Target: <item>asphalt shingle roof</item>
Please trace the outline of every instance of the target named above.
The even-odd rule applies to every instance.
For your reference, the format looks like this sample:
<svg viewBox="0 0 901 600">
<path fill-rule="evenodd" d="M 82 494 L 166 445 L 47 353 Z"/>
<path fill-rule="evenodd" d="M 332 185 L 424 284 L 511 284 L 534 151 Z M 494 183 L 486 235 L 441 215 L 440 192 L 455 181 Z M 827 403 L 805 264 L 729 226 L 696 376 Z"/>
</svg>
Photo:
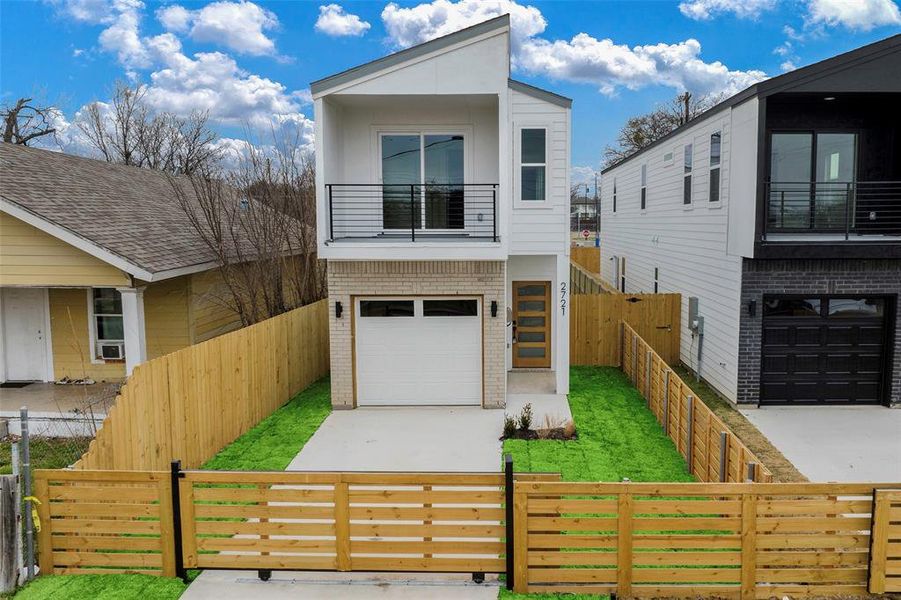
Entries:
<svg viewBox="0 0 901 600">
<path fill-rule="evenodd" d="M 215 260 L 213 255 L 199 237 L 178 205 L 170 181 L 166 175 L 160 172 L 0 142 L 0 197 L 43 219 L 67 230 L 151 273 L 193 266 Z M 182 178 L 181 183 L 190 188 L 190 183 Z"/>
</svg>

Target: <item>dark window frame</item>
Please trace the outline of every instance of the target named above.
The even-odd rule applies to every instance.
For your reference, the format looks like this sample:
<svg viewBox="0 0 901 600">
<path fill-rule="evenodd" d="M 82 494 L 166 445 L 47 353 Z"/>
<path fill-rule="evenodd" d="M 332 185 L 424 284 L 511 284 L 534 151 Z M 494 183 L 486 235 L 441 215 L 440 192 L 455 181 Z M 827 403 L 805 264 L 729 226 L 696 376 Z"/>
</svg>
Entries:
<svg viewBox="0 0 901 600">
<path fill-rule="evenodd" d="M 416 316 L 415 309 L 415 301 L 411 299 L 410 300 L 396 299 L 391 300 L 385 299 L 370 299 L 359 301 L 360 307 L 360 318 L 407 318 Z M 405 313 L 389 314 L 390 306 L 388 306 L 393 304 L 398 305 L 409 305 L 410 309 L 409 315 Z M 384 307 L 385 314 L 366 314 L 371 308 Z"/>
<path fill-rule="evenodd" d="M 452 318 L 461 317 L 475 317 L 479 316 L 479 300 L 472 298 L 453 298 L 429 299 L 427 298 L 422 300 L 423 306 L 423 317 L 427 318 L 442 317 L 448 317 Z M 457 303 L 466 307 L 465 310 L 452 313 L 453 314 L 430 314 L 430 310 L 433 310 L 440 303 Z"/>
<path fill-rule="evenodd" d="M 721 176 L 722 150 L 722 135 L 721 131 L 716 131 L 710 135 L 709 179 L 708 183 L 709 187 L 708 196 L 708 202 L 717 204 L 720 200 Z M 714 162 L 714 157 L 713 150 L 715 137 L 718 138 L 718 151 L 716 155 L 716 162 Z M 716 180 L 714 185 L 714 179 Z"/>
<path fill-rule="evenodd" d="M 684 144 L 683 153 L 683 206 L 692 206 L 692 186 L 693 158 L 693 143 Z"/>
</svg>

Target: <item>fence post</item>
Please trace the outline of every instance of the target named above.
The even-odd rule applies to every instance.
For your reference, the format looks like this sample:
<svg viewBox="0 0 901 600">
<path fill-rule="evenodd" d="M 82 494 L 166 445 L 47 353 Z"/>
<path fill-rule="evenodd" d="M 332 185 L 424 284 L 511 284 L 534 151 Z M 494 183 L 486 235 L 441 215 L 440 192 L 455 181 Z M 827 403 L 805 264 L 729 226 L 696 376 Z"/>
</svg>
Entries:
<svg viewBox="0 0 901 600">
<path fill-rule="evenodd" d="M 690 394 L 687 398 L 687 417 L 688 421 L 687 426 L 687 458 L 689 473 L 693 474 L 694 424 L 694 397 Z"/>
<path fill-rule="evenodd" d="M 347 482 L 337 482 L 334 488 L 334 511 L 336 539 L 336 558 L 338 571 L 351 571 L 350 532 L 349 491 Z"/>
<path fill-rule="evenodd" d="M 885 594 L 886 565 L 887 561 L 889 528 L 889 516 L 890 504 L 888 495 L 882 490 L 874 489 L 872 494 L 870 552 L 868 587 L 868 592 L 872 594 Z"/>
<path fill-rule="evenodd" d="M 666 377 L 666 392 L 664 396 L 663 409 L 663 420 L 662 425 L 666 435 L 669 435 L 669 406 L 670 402 L 669 383 L 669 376 L 670 372 L 667 370 Z"/>
<path fill-rule="evenodd" d="M 18 483 L 16 475 L 0 475 L 0 594 L 10 594 L 15 590 L 17 582 L 17 570 L 18 562 L 16 550 L 16 535 L 18 516 L 18 507 L 16 490 Z"/>
<path fill-rule="evenodd" d="M 617 505 L 618 522 L 617 537 L 617 587 L 616 591 L 617 597 L 623 598 L 630 597 L 632 593 L 633 534 L 632 530 L 633 522 L 633 504 L 632 493 L 624 493 L 619 494 Z"/>
<path fill-rule="evenodd" d="M 514 475 L 512 454 L 508 453 L 505 456 L 505 545 L 506 571 L 506 589 L 510 591 L 514 589 L 515 574 L 514 527 L 515 512 L 514 509 Z"/>
<path fill-rule="evenodd" d="M 719 473 L 719 482 L 727 482 L 728 470 L 727 466 L 728 456 L 727 448 L 728 444 L 728 432 L 724 431 L 720 431 L 720 450 Z"/>
<path fill-rule="evenodd" d="M 23 523 L 21 486 L 22 482 L 19 443 L 15 442 L 11 444 L 11 463 L 12 473 L 16 478 L 16 503 L 17 511 L 15 548 L 17 584 L 25 585 L 25 575 L 23 549 Z"/>
<path fill-rule="evenodd" d="M 513 521 L 514 527 L 514 591 L 518 593 L 527 593 L 529 585 L 528 577 L 528 495 L 523 482 L 514 482 L 514 517 Z"/>
<path fill-rule="evenodd" d="M 625 364 L 625 329 L 624 322 L 620 319 L 619 326 L 619 365 L 620 369 L 624 370 Z"/>
<path fill-rule="evenodd" d="M 670 376 L 671 372 L 668 367 L 664 372 L 664 385 L 662 401 L 665 407 L 667 406 L 669 397 L 670 381 Z"/>
<path fill-rule="evenodd" d="M 638 378 L 637 367 L 638 352 L 637 345 L 637 334 L 633 333 L 631 347 L 632 359 L 631 380 L 633 384 L 637 387 Z"/>
<path fill-rule="evenodd" d="M 25 520 L 25 548 L 26 580 L 32 580 L 35 574 L 34 547 L 34 534 L 31 516 L 32 512 L 32 503 L 29 499 L 32 495 L 32 488 L 30 454 L 30 434 L 28 422 L 28 408 L 23 406 L 20 410 L 21 426 L 22 461 L 22 473 L 25 504 L 24 510 Z"/>
<path fill-rule="evenodd" d="M 172 510 L 173 540 L 174 563 L 175 575 L 180 578 L 186 583 L 188 582 L 187 572 L 184 566 L 182 535 L 181 504 L 180 489 L 180 480 L 183 476 L 180 460 L 173 460 L 170 465 L 170 477 Z"/>
<path fill-rule="evenodd" d="M 646 350 L 645 387 L 646 405 L 650 407 L 651 389 L 651 362 L 652 354 L 651 350 Z"/>
<path fill-rule="evenodd" d="M 746 494 L 742 495 L 741 553 L 741 600 L 754 600 L 756 583 L 756 539 L 757 499 L 756 494 Z"/>
</svg>

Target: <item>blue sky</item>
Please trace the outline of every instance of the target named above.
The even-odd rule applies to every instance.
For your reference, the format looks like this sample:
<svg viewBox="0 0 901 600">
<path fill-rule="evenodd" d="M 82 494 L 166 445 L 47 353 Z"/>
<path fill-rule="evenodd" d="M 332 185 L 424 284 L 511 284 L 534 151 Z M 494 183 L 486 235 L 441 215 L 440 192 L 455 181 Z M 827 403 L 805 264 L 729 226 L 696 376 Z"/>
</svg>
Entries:
<svg viewBox="0 0 901 600">
<path fill-rule="evenodd" d="M 143 3 L 138 0 L 4 1 L 0 6 L 0 94 L 4 103 L 33 93 L 59 104 L 64 113 L 62 144 L 67 152 L 85 151 L 72 124 L 86 102 L 106 100 L 116 78 L 148 83 L 148 98 L 155 108 L 184 114 L 194 108 L 209 109 L 222 136 L 241 139 L 247 123 L 260 126 L 272 117 L 298 128 L 308 139 L 312 134 L 312 108 L 308 101 L 308 82 L 411 45 L 508 11 L 512 14 L 515 77 L 573 98 L 573 167 L 597 167 L 602 150 L 628 116 L 649 110 L 687 87 L 696 93 L 734 92 L 746 85 L 901 32 L 901 15 L 895 0 L 712 0 L 596 2 L 436 0 L 432 2 L 248 2 L 244 1 Z"/>
</svg>

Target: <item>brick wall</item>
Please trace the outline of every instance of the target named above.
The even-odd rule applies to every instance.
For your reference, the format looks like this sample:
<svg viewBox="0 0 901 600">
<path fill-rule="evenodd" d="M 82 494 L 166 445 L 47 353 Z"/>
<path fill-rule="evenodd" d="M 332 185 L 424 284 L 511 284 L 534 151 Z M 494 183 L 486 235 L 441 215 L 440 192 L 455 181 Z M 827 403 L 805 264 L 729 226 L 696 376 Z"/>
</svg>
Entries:
<svg viewBox="0 0 901 600">
<path fill-rule="evenodd" d="M 764 294 L 901 294 L 901 260 L 894 259 L 876 260 L 757 260 L 745 259 L 743 265 L 739 345 L 738 403 L 757 403 L 759 398 L 761 338 L 762 330 L 762 298 Z M 895 405 L 901 403 L 901 302 L 896 301 L 895 327 L 890 402 Z M 756 316 L 750 317 L 747 313 L 747 302 L 753 299 L 757 301 Z"/>
<path fill-rule="evenodd" d="M 354 407 L 351 338 L 352 295 L 483 295 L 484 340 L 483 345 L 484 375 L 484 396 L 483 403 L 485 407 L 503 407 L 505 403 L 506 374 L 505 369 L 505 261 L 342 261 L 330 260 L 328 267 L 332 404 L 336 408 L 350 408 Z M 335 319 L 335 301 L 340 301 L 345 310 L 341 319 Z M 490 317 L 491 301 L 497 301 L 499 308 L 498 317 Z"/>
</svg>

